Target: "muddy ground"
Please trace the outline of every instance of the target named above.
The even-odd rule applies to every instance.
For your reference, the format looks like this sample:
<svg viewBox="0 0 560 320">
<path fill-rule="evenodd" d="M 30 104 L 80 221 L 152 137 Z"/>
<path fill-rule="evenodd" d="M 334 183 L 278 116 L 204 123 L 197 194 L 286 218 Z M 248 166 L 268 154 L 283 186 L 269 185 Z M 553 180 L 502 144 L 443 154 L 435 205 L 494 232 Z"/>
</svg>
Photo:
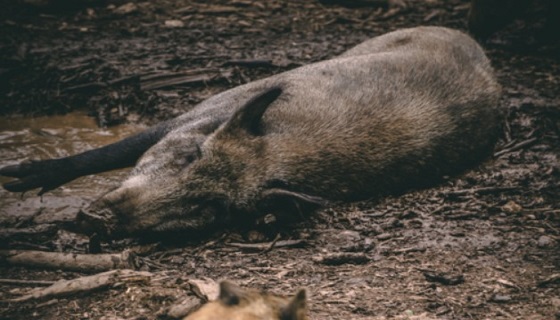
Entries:
<svg viewBox="0 0 560 320">
<path fill-rule="evenodd" d="M 503 109 L 507 115 L 503 135 L 493 158 L 461 176 L 447 178 L 443 184 L 403 195 L 328 208 L 297 224 L 282 227 L 219 231 L 199 240 L 147 244 L 131 239 L 101 245 L 104 253 L 117 253 L 132 247 L 136 268 L 153 273 L 150 281 L 125 282 L 94 292 L 22 302 L 9 302 L 41 284 L 30 280 L 51 281 L 81 277 L 88 273 L 0 265 L 0 319 L 171 319 L 170 307 L 184 302 L 199 303 L 189 279 L 228 280 L 285 295 L 303 286 L 309 290 L 311 319 L 354 319 L 413 318 L 416 314 L 438 319 L 560 319 L 560 46 L 541 40 L 539 11 L 494 35 L 485 46 L 504 88 Z M 302 65 L 334 56 L 365 39 L 403 27 L 434 24 L 465 30 L 468 1 L 450 0 L 409 1 L 408 8 L 389 8 L 370 5 L 352 8 L 321 4 L 317 1 L 253 0 L 211 1 L 167 0 L 131 2 L 113 1 L 83 5 L 44 7 L 25 6 L 16 1 L 3 1 L 0 16 L 0 124 L 0 165 L 13 164 L 25 158 L 40 158 L 65 155 L 113 141 L 143 126 L 183 113 L 202 100 L 225 89 Z M 81 179 L 42 197 L 0 193 L 0 227 L 5 228 L 31 228 L 63 218 L 119 182 L 125 171 Z M 45 237 L 0 237 L 2 248 L 85 253 L 89 239 L 57 229 Z M 295 246 L 279 247 L 282 240 L 295 240 Z M 18 285 L 5 280 L 28 280 Z M 60 118 L 41 117 L 55 114 Z"/>
</svg>

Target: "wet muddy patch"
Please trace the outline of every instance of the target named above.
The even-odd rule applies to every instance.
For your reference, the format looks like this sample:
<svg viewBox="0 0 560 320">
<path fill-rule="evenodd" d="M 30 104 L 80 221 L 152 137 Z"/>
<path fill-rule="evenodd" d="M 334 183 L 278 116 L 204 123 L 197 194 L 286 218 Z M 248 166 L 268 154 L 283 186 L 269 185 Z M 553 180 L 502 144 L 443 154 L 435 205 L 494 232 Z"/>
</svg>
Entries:
<svg viewBox="0 0 560 320">
<path fill-rule="evenodd" d="M 126 124 L 104 129 L 98 127 L 95 119 L 84 112 L 76 111 L 65 115 L 36 117 L 8 116 L 0 117 L 0 166 L 13 165 L 25 160 L 59 158 L 78 153 L 117 141 L 141 130 L 146 127 L 142 125 Z M 4 189 L 0 190 L 0 224 L 6 227 L 26 224 L 30 218 L 35 223 L 46 223 L 71 218 L 79 209 L 100 195 L 115 187 L 126 175 L 127 170 L 119 170 L 98 175 L 80 178 L 40 197 L 36 195 L 38 189 L 24 194 L 10 193 Z M 10 182 L 11 178 L 1 177 L 0 183 Z"/>
</svg>

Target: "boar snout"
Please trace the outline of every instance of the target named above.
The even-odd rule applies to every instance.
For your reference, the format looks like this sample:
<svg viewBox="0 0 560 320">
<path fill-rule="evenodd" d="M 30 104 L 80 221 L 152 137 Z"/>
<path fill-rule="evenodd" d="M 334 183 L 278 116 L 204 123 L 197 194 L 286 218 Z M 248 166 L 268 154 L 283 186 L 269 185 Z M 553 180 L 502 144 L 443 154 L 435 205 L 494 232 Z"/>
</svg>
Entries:
<svg viewBox="0 0 560 320">
<path fill-rule="evenodd" d="M 75 220 L 67 229 L 72 231 L 90 236 L 95 234 L 103 238 L 115 238 L 117 222 L 114 215 L 107 208 L 96 212 L 91 210 L 88 208 L 84 208 L 79 211 Z"/>
<path fill-rule="evenodd" d="M 166 193 L 165 188 L 158 186 L 139 186 L 135 187 L 121 187 L 105 195 L 86 209 L 80 210 L 75 225 L 79 232 L 90 235 L 94 233 L 104 238 L 115 239 L 138 235 L 146 236 L 150 234 L 161 235 L 182 231 L 202 232 L 210 229 L 218 225 L 223 225 L 231 220 L 229 205 L 225 198 L 216 196 L 184 199 L 184 195 L 170 195 Z M 160 192 L 170 196 L 161 198 Z M 170 187 L 176 191 L 180 188 Z"/>
</svg>

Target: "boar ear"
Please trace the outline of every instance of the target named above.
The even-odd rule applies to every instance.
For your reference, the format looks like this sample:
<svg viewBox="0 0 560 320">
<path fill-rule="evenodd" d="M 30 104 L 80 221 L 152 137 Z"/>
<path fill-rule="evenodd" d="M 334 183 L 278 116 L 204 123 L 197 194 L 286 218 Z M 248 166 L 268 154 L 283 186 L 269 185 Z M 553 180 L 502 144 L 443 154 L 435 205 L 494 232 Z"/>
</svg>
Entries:
<svg viewBox="0 0 560 320">
<path fill-rule="evenodd" d="M 238 305 L 242 299 L 244 299 L 246 295 L 246 291 L 242 288 L 233 283 L 226 281 L 222 281 L 220 284 L 220 291 L 218 299 L 220 302 L 227 306 L 231 306 Z"/>
<path fill-rule="evenodd" d="M 282 92 L 281 87 L 273 87 L 254 97 L 234 113 L 231 119 L 225 124 L 223 131 L 229 133 L 244 132 L 253 135 L 258 135 L 260 134 L 259 130 L 260 120 L 269 106 L 279 97 Z"/>
<path fill-rule="evenodd" d="M 280 319 L 283 320 L 297 320 L 306 319 L 306 291 L 302 288 L 290 301 L 288 305 L 281 310 L 281 314 Z"/>
</svg>

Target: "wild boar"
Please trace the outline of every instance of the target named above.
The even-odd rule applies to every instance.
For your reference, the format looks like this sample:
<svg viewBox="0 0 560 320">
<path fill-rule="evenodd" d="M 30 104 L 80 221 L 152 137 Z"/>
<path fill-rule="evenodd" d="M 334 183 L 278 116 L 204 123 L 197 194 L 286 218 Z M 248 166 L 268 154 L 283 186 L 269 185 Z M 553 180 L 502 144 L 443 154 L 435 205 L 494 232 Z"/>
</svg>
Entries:
<svg viewBox="0 0 560 320">
<path fill-rule="evenodd" d="M 106 194 L 82 211 L 79 227 L 112 237 L 167 233 L 171 231 L 194 231 L 244 220 L 253 220 L 262 215 L 297 216 L 335 201 L 349 202 L 434 184 L 444 176 L 458 173 L 478 163 L 490 154 L 499 132 L 500 114 L 498 104 L 500 89 L 488 60 L 480 46 L 463 32 L 441 27 L 418 27 L 396 31 L 367 40 L 333 59 L 312 64 L 228 90 L 201 103 L 188 113 L 138 135 L 105 147 L 67 158 L 23 163 L 1 169 L 0 174 L 20 178 L 3 186 L 10 191 L 22 191 L 39 187 L 45 192 L 79 176 L 130 165 L 139 160 L 127 179 L 116 189 Z"/>
<path fill-rule="evenodd" d="M 183 319 L 186 320 L 210 320 L 219 319 L 242 320 L 307 320 L 306 295 L 305 290 L 299 290 L 292 298 L 286 298 L 249 289 L 244 289 L 232 283 L 224 281 L 220 283 L 220 292 L 217 300 L 207 303 L 200 309 Z"/>
</svg>

